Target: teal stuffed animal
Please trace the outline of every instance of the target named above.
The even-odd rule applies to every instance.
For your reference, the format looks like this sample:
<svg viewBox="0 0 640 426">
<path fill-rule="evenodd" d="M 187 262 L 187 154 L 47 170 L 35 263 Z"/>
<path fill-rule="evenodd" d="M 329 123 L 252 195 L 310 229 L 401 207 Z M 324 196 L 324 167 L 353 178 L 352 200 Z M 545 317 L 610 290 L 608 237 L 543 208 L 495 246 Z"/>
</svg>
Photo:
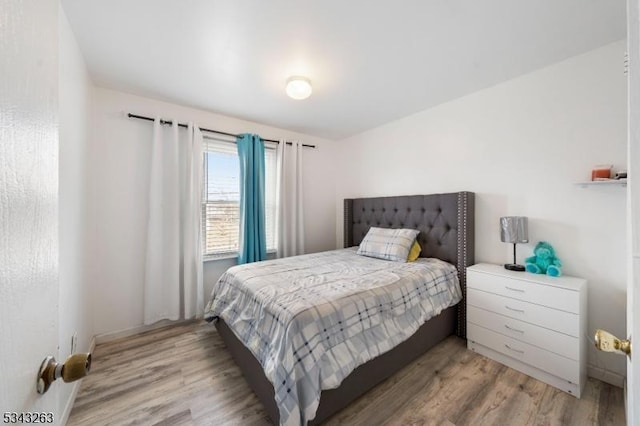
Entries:
<svg viewBox="0 0 640 426">
<path fill-rule="evenodd" d="M 549 243 L 542 241 L 536 245 L 534 252 L 534 256 L 525 259 L 525 267 L 528 272 L 538 274 L 546 274 L 550 276 L 557 277 L 561 276 L 561 268 L 562 264 L 559 259 L 555 255 L 555 251 Z"/>
</svg>

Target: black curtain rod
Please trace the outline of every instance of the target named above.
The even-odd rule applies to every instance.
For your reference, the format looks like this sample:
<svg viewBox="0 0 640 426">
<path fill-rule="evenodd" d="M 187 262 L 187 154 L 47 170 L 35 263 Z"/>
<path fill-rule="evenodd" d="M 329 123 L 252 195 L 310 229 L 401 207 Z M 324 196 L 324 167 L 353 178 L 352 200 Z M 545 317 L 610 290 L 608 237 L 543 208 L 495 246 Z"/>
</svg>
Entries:
<svg viewBox="0 0 640 426">
<path fill-rule="evenodd" d="M 232 137 L 237 137 L 240 135 L 220 131 L 203 128 L 200 128 L 201 131 L 220 134 Z M 129 113 L 126 115 L 130 118 L 141 119 L 141 120 L 154 121 L 154 118 Z M 171 125 L 174 123 L 170 120 L 162 120 L 161 118 L 160 123 L 165 124 Z M 263 139 L 264 141 L 276 143 L 280 143 L 279 141 L 270 139 Z M 313 145 L 304 144 L 301 146 L 311 148 L 317 148 Z M 179 127 L 187 128 L 188 124 L 178 123 Z M 287 145 L 292 145 L 292 142 L 286 142 Z"/>
</svg>

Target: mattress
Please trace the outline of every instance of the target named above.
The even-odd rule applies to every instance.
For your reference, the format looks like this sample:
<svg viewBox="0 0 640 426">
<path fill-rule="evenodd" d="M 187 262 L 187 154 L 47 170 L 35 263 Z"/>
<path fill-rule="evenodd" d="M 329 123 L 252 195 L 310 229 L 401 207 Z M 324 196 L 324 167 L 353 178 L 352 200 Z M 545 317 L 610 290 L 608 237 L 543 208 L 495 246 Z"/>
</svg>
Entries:
<svg viewBox="0 0 640 426">
<path fill-rule="evenodd" d="M 408 338 L 427 320 L 459 302 L 462 296 L 455 267 L 438 259 L 422 258 L 410 263 L 393 262 L 356 255 L 356 248 L 351 248 L 236 266 L 229 269 L 214 286 L 211 299 L 205 310 L 205 319 L 222 318 L 236 336 L 252 353 L 264 369 L 265 375 L 274 386 L 276 402 L 280 413 L 280 423 L 284 425 L 304 424 L 315 416 L 322 390 L 335 388 L 358 366 L 391 349 Z"/>
</svg>

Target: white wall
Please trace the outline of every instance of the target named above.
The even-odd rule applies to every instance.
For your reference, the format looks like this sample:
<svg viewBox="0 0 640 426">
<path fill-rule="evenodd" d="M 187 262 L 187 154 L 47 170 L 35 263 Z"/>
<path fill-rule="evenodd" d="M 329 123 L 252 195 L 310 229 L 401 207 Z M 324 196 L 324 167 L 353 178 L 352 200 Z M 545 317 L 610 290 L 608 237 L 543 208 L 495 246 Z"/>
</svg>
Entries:
<svg viewBox="0 0 640 426">
<path fill-rule="evenodd" d="M 88 351 L 93 334 L 93 318 L 90 307 L 92 300 L 90 292 L 90 282 L 86 276 L 85 262 L 88 256 L 86 227 L 87 175 L 86 158 L 88 145 L 90 96 L 92 85 L 84 61 L 69 24 L 62 8 L 60 8 L 59 20 L 59 229 L 60 272 L 59 287 L 59 357 L 62 362 L 71 352 L 71 337 L 77 332 L 77 351 Z M 59 411 L 64 416 L 68 415 L 80 382 L 65 384 L 60 387 Z"/>
<path fill-rule="evenodd" d="M 90 280 L 93 286 L 95 334 L 111 333 L 137 328 L 143 324 L 142 300 L 143 296 L 147 195 L 150 146 L 152 135 L 151 122 L 125 118 L 125 113 L 129 112 L 150 116 L 160 115 L 168 119 L 177 119 L 181 122 L 192 121 L 202 127 L 234 133 L 251 132 L 270 139 L 299 139 L 318 148 L 304 150 L 305 174 L 305 236 L 307 252 L 314 252 L 335 248 L 335 178 L 326 168 L 334 161 L 334 142 L 199 110 L 107 89 L 95 88 L 94 96 L 91 145 L 89 151 L 89 213 L 90 245 L 87 249 Z M 234 261 L 205 262 L 205 289 L 207 298 L 214 282 Z"/>
<path fill-rule="evenodd" d="M 467 190 L 476 192 L 476 261 L 498 263 L 509 262 L 512 247 L 499 240 L 498 217 L 508 215 L 524 215 L 529 217 L 531 244 L 519 246 L 519 259 L 531 255 L 535 241 L 546 240 L 552 243 L 564 265 L 564 274 L 584 277 L 589 280 L 589 335 L 597 327 L 625 336 L 626 256 L 625 249 L 625 189 L 621 187 L 586 189 L 578 187 L 573 183 L 590 179 L 590 169 L 597 164 L 613 164 L 616 169 L 626 168 L 626 81 L 622 67 L 625 42 L 618 42 L 349 138 L 338 143 L 342 163 L 337 189 L 337 245 L 342 243 L 342 198 L 349 197 L 415 194 Z M 620 384 L 625 371 L 625 358 L 589 350 L 590 374 L 603 376 L 602 367 L 614 372 L 603 379 Z"/>
</svg>

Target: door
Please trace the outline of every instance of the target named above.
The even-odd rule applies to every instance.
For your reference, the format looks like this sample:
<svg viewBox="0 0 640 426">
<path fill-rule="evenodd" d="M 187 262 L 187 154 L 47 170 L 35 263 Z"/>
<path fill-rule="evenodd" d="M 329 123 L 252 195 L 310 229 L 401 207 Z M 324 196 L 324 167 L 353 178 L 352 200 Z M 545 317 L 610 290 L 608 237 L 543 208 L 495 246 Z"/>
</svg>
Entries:
<svg viewBox="0 0 640 426">
<path fill-rule="evenodd" d="M 634 330 L 640 330 L 640 179 L 635 178 L 640 171 L 640 0 L 629 0 L 627 4 L 628 37 L 627 44 L 629 64 L 628 73 L 628 126 L 629 130 L 628 139 L 628 170 L 630 178 L 628 189 L 628 221 L 630 240 L 628 244 L 629 261 L 629 273 L 627 295 L 627 335 L 629 339 L 637 341 L 627 362 L 627 425 L 640 425 L 640 340 L 634 334 Z"/>
<path fill-rule="evenodd" d="M 58 0 L 0 0 L 2 18 L 0 28 L 0 375 L 0 423 L 13 423 L 11 419 L 4 419 L 4 413 L 42 412 L 51 413 L 55 424 L 60 424 L 57 411 L 58 388 L 55 383 L 46 395 L 39 396 L 36 391 L 36 377 L 41 363 L 46 355 L 57 355 L 58 325 L 58 220 L 57 216 L 58 134 L 57 122 L 58 88 Z"/>
</svg>

